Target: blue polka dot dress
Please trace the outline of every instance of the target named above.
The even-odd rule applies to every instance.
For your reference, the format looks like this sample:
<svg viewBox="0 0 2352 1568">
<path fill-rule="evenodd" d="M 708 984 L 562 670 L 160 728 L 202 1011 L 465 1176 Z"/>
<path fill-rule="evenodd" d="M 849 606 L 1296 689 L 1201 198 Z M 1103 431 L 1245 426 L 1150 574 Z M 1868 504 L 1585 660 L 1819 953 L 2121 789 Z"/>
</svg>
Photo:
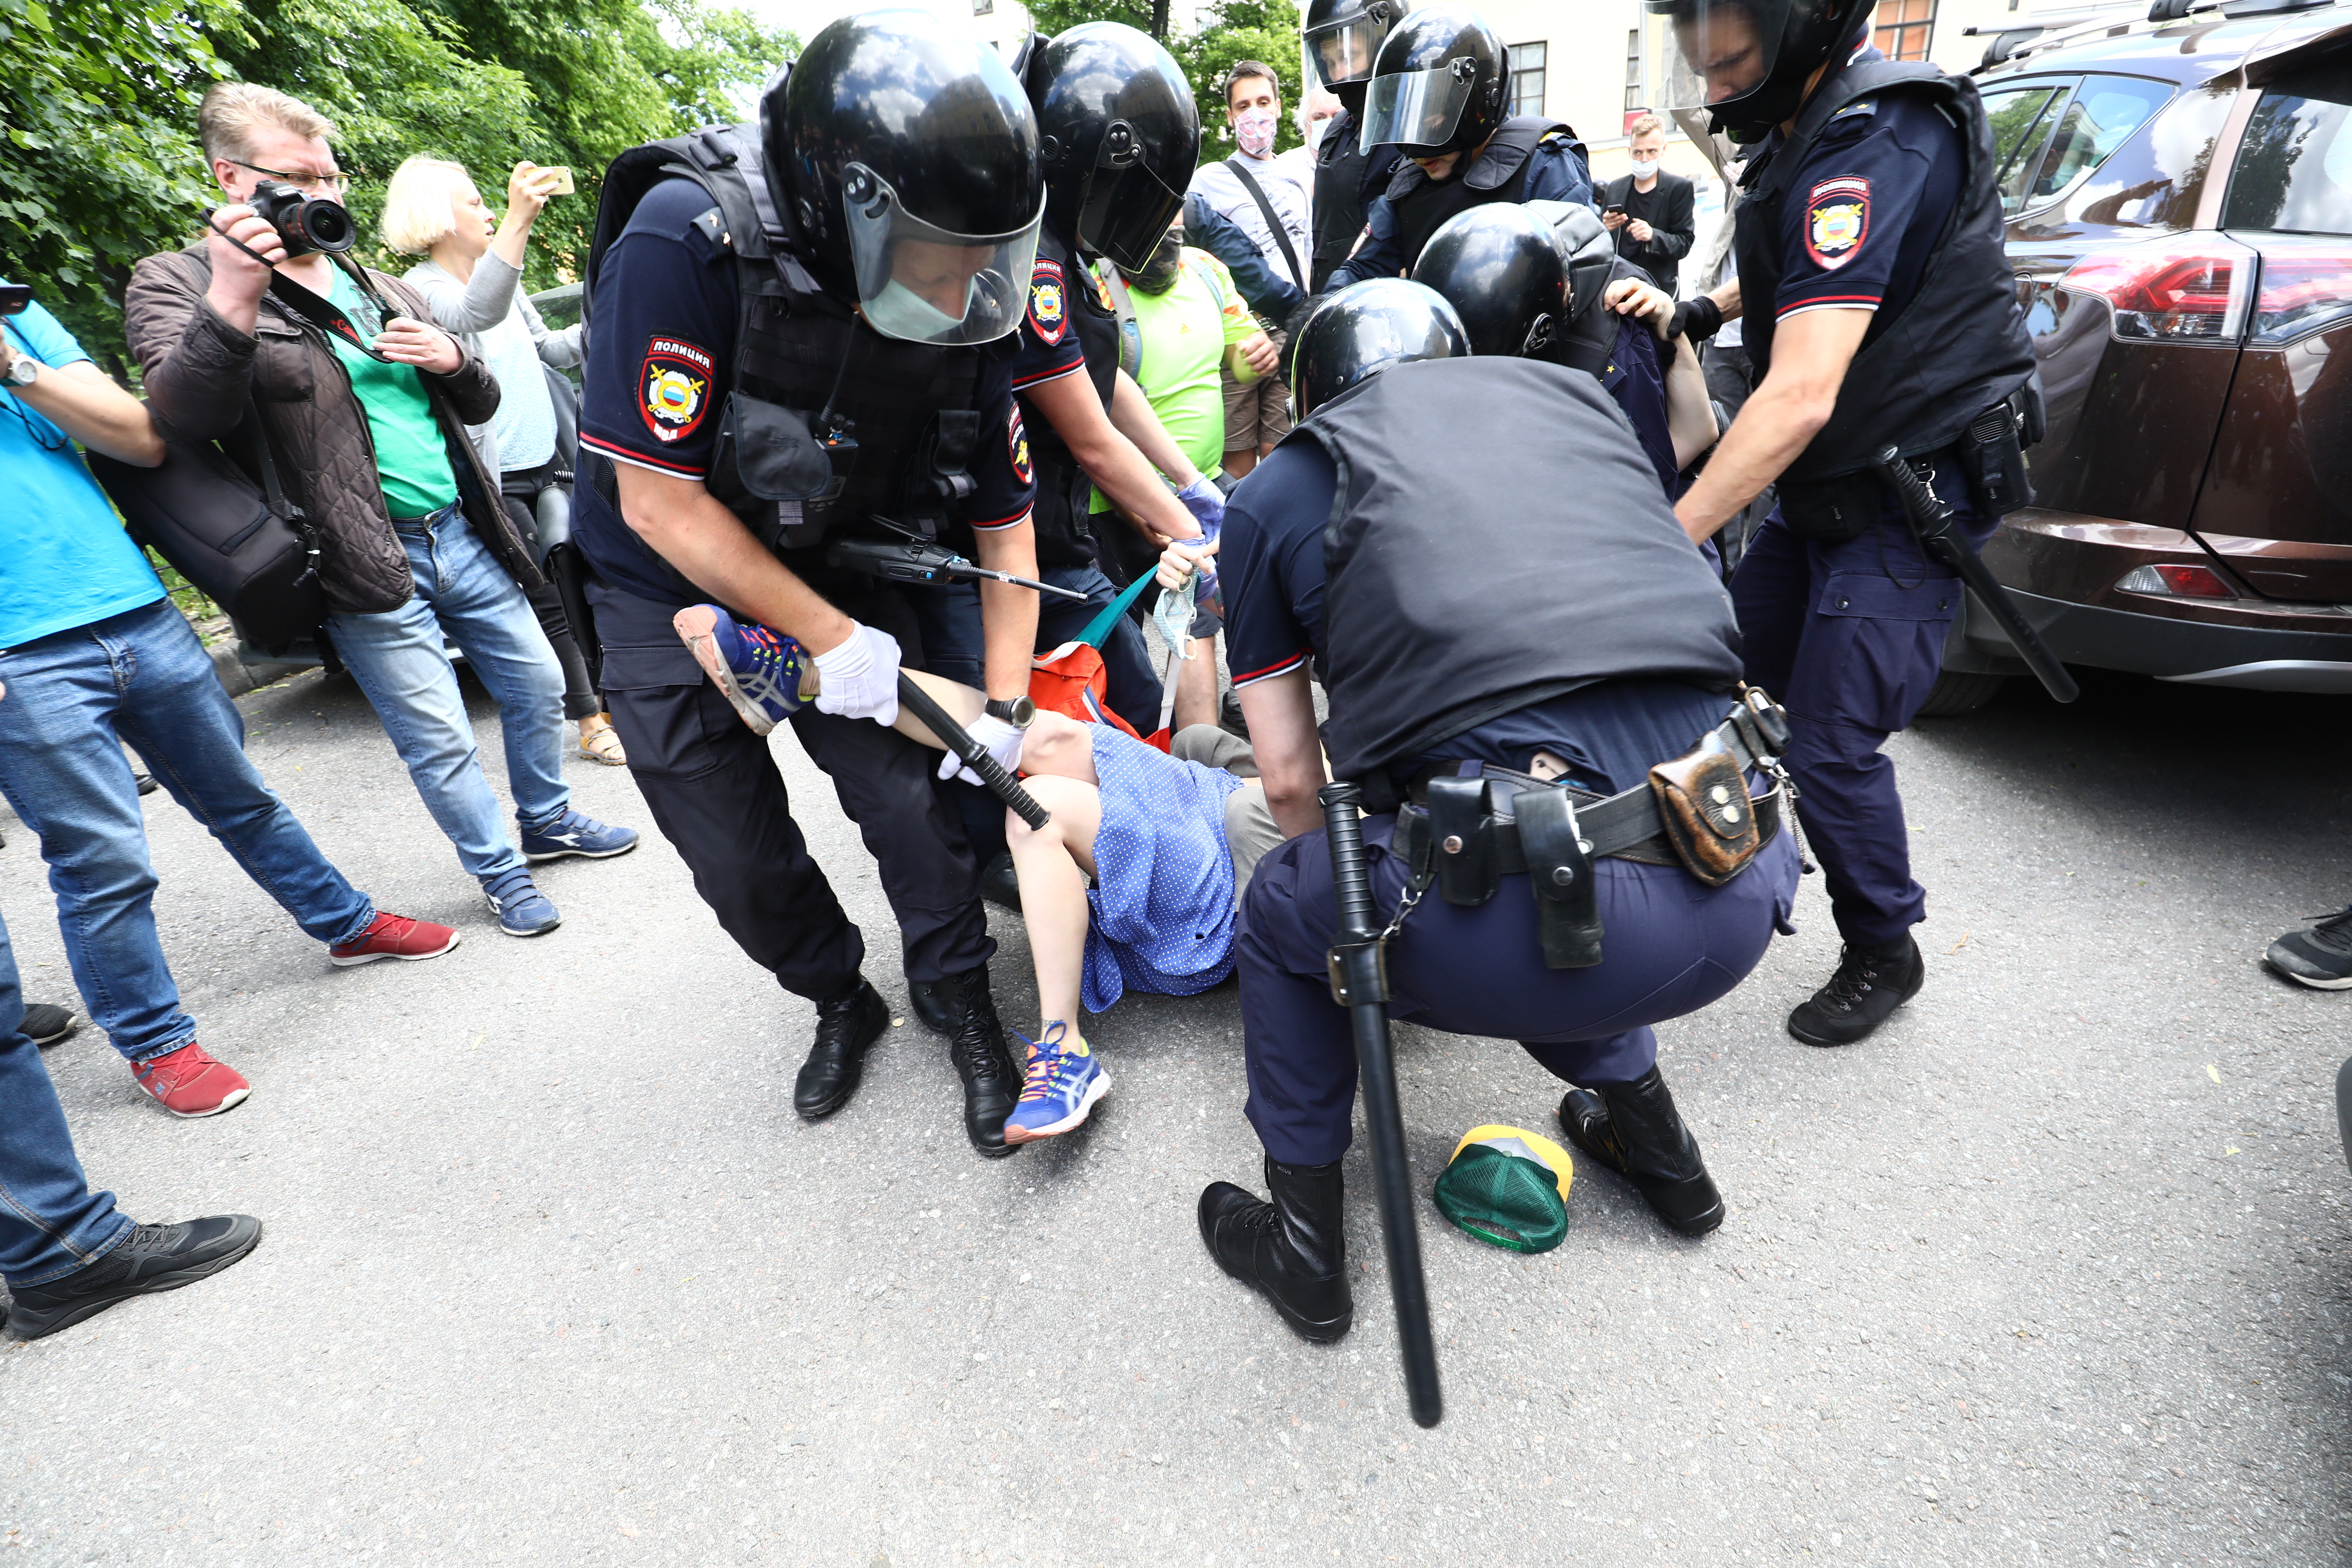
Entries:
<svg viewBox="0 0 2352 1568">
<path fill-rule="evenodd" d="M 1219 984 L 1234 968 L 1234 879 L 1223 825 L 1224 801 L 1245 783 L 1231 773 L 1172 758 L 1109 725 L 1089 726 L 1103 810 L 1095 846 L 1097 873 L 1085 960 L 1082 1000 L 1089 1012 L 1101 1013 L 1113 1005 L 1129 988 L 1171 995 L 1192 995 Z"/>
</svg>

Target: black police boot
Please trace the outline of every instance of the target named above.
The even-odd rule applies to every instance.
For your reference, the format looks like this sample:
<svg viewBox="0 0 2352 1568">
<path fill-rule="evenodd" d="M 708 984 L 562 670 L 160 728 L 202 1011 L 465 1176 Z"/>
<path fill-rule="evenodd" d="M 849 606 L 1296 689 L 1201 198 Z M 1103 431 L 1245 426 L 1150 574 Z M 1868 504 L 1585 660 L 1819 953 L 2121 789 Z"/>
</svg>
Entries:
<svg viewBox="0 0 2352 1568">
<path fill-rule="evenodd" d="M 1328 1344 L 1345 1336 L 1352 1323 L 1352 1293 L 1346 1271 L 1342 1205 L 1343 1185 L 1340 1163 L 1293 1166 L 1268 1158 L 1263 1167 L 1273 1202 L 1263 1202 L 1232 1184 L 1217 1182 L 1205 1188 L 1199 1200 L 1198 1221 L 1204 1244 L 1226 1273 L 1258 1289 L 1296 1332 L 1310 1342 Z"/>
<path fill-rule="evenodd" d="M 1640 1079 L 1595 1089 L 1570 1089 L 1557 1112 L 1564 1132 L 1578 1148 L 1630 1180 L 1664 1223 L 1684 1236 L 1699 1237 L 1721 1226 L 1726 1206 L 1655 1064 Z"/>
<path fill-rule="evenodd" d="M 919 1020 L 931 1031 L 943 1037 L 952 1035 L 956 1017 L 945 990 L 947 982 L 919 982 L 909 978 L 908 984 L 911 1008 Z"/>
<path fill-rule="evenodd" d="M 247 1256 L 261 1239 L 262 1223 L 250 1215 L 215 1215 L 173 1225 L 142 1225 L 100 1259 L 43 1286 L 12 1286 L 13 1300 L 5 1321 L 8 1335 L 19 1340 L 33 1340 L 71 1326 L 135 1296 L 173 1290 L 226 1269 Z"/>
<path fill-rule="evenodd" d="M 1004 1142 L 1003 1123 L 1018 1101 L 1022 1079 L 1010 1053 L 993 1004 L 985 964 L 950 976 L 937 984 L 934 991 L 950 1014 L 950 1056 L 965 1089 L 964 1119 L 968 1138 L 976 1151 L 992 1159 L 1011 1154 L 1020 1146 Z"/>
<path fill-rule="evenodd" d="M 1915 940 L 1906 934 L 1900 942 L 1878 949 L 1844 943 L 1839 966 L 1828 984 L 1793 1010 L 1787 1020 L 1788 1032 L 1801 1042 L 1821 1047 L 1855 1044 L 1872 1034 L 1893 1012 L 1917 994 L 1924 984 L 1924 960 Z"/>
<path fill-rule="evenodd" d="M 793 1100 L 795 1111 L 804 1120 L 820 1120 L 845 1106 L 860 1083 L 866 1050 L 888 1026 L 890 1010 L 876 990 L 861 976 L 837 993 L 816 1003 L 817 1028 L 812 1048 L 797 1077 Z"/>
<path fill-rule="evenodd" d="M 1021 912 L 1022 903 L 1017 876 L 1012 856 L 1006 851 L 991 859 L 982 871 L 982 889 L 984 898 L 1014 912 Z"/>
</svg>

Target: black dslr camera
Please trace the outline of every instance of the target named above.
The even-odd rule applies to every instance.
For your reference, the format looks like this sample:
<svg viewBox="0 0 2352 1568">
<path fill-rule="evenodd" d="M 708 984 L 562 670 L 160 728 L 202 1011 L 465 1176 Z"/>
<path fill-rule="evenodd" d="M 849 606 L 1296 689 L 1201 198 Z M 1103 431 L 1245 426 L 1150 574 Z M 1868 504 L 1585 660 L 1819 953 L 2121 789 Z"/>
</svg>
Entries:
<svg viewBox="0 0 2352 1568">
<path fill-rule="evenodd" d="M 348 209 L 337 200 L 307 196 L 295 187 L 274 179 L 258 182 L 247 203 L 257 214 L 273 226 L 289 258 L 314 252 L 341 253 L 352 248 L 357 230 Z"/>
</svg>

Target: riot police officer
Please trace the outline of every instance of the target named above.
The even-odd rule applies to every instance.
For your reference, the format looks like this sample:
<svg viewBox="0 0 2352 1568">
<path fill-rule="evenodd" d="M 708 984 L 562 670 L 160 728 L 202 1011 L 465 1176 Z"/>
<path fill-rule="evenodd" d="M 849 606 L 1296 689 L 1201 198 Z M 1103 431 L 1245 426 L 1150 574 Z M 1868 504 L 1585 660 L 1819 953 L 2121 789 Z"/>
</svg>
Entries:
<svg viewBox="0 0 2352 1568">
<path fill-rule="evenodd" d="M 1030 462 L 1005 358 L 991 347 L 1018 327 L 1044 203 L 1034 116 L 1018 81 L 987 45 L 919 11 L 877 11 L 835 21 L 764 92 L 759 125 L 709 129 L 625 153 L 608 174 L 593 252 L 578 538 L 591 565 L 603 681 L 638 786 L 729 934 L 786 988 L 816 1003 L 817 1036 L 795 1086 L 795 1110 L 814 1119 L 845 1105 L 890 1009 L 860 974 L 865 945 L 805 846 L 766 742 L 740 722 L 673 629 L 672 616 L 704 600 L 796 639 L 821 670 L 822 694 L 790 721 L 859 826 L 901 929 L 906 973 L 949 1022 L 970 1141 L 984 1154 L 1007 1152 L 1001 1128 L 1020 1088 L 988 988 L 989 939 L 971 849 L 931 779 L 935 756 L 891 730 L 900 663 L 917 664 L 920 639 L 901 593 L 835 561 L 845 539 L 888 545 L 896 528 L 958 546 L 987 567 L 1034 576 Z M 1037 613 L 1033 591 L 993 583 L 984 591 L 988 715 L 972 730 L 1009 763 L 1017 758 Z"/>
<path fill-rule="evenodd" d="M 1409 270 L 1431 235 L 1454 214 L 1485 203 L 1556 200 L 1591 205 L 1591 189 L 1586 151 L 1568 123 L 1538 115 L 1505 117 L 1508 64 L 1501 37 L 1477 13 L 1459 5 L 1442 4 L 1413 12 L 1394 24 L 1381 47 L 1367 90 L 1360 139 L 1368 148 L 1393 142 L 1406 161 L 1370 206 L 1363 245 L 1328 276 L 1332 289 L 1368 279 L 1398 276 Z"/>
<path fill-rule="evenodd" d="M 1973 82 L 1927 65 L 1888 63 L 1866 44 L 1872 9 L 1864 0 L 1648 0 L 1686 68 L 1669 76 L 1738 140 L 1756 145 L 1736 215 L 1737 283 L 1695 311 L 1742 316 L 1745 343 L 1761 379 L 1677 511 L 1692 536 L 1706 539 L 1777 479 L 1780 511 L 1756 532 L 1733 580 L 1749 678 L 1785 700 L 1797 727 L 1788 765 L 1801 789 L 1801 822 L 1824 874 L 1843 948 L 1834 976 L 1788 1017 L 1790 1033 L 1813 1046 L 1860 1041 L 1922 987 L 1925 965 L 1910 929 L 1925 916 L 1925 893 L 1911 875 L 1904 811 L 1884 739 L 1909 723 L 1936 680 L 1948 626 L 1962 601 L 1956 577 L 1923 554 L 1874 463 L 1890 444 L 1924 472 L 1979 546 L 2004 509 L 2023 500 L 2019 434 L 2033 363 L 2002 247 L 2003 226 L 1990 132 Z"/>
<path fill-rule="evenodd" d="M 1453 309 L 1422 284 L 1383 279 L 1333 294 L 1303 324 L 1292 384 L 1305 420 L 1230 497 L 1222 551 L 1230 656 L 1270 808 L 1289 840 L 1259 862 L 1243 903 L 1237 946 L 1251 1118 L 1264 1146 L 1270 1204 L 1222 1182 L 1202 1193 L 1198 1219 L 1210 1252 L 1308 1339 L 1336 1340 L 1350 1322 L 1339 1200 L 1357 1076 L 1348 1014 L 1332 1001 L 1325 959 L 1339 920 L 1316 790 L 1324 780 L 1309 666 L 1328 694 L 1330 772 L 1363 788 L 1368 868 L 1376 903 L 1395 919 L 1386 963 L 1394 1016 L 1444 1030 L 1510 1038 L 1570 1085 L 1558 1113 L 1568 1138 L 1632 1182 L 1672 1229 L 1698 1236 L 1720 1225 L 1725 1206 L 1658 1069 L 1653 1026 L 1722 996 L 1759 961 L 1793 894 L 1797 859 L 1779 824 L 1777 790 L 1752 800 L 1744 765 L 1769 755 L 1769 705 L 1743 699 L 1729 599 L 1675 524 L 1652 470 L 1591 375 L 1525 358 L 1473 357 Z M 1738 850 L 1718 861 L 1662 816 L 1649 780 L 1654 768 L 1711 812 L 1704 835 L 1738 834 Z"/>
<path fill-rule="evenodd" d="M 1341 111 L 1328 120 L 1314 150 L 1316 169 L 1311 220 L 1310 292 L 1320 294 L 1328 287 L 1331 272 L 1348 257 L 1365 229 L 1368 212 L 1388 184 L 1401 154 L 1392 143 L 1366 148 L 1360 138 L 1366 92 L 1381 47 L 1396 21 L 1411 9 L 1410 0 L 1309 0 L 1303 24 L 1304 48 L 1318 79 L 1340 100 Z"/>
</svg>

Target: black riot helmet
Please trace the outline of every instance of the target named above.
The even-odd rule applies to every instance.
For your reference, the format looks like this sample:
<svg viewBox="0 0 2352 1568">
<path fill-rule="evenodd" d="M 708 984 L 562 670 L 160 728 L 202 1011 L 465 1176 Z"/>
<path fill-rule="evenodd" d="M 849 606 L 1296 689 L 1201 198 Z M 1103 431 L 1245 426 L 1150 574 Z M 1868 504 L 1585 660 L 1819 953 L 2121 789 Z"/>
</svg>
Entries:
<svg viewBox="0 0 2352 1568">
<path fill-rule="evenodd" d="M 1462 321 L 1445 299 L 1424 285 L 1400 278 L 1364 280 L 1328 295 L 1317 303 L 1297 333 L 1291 387 L 1293 405 L 1299 417 L 1390 365 L 1409 361 L 1465 357 L 1473 352 Z"/>
<path fill-rule="evenodd" d="M 1360 88 L 1370 79 L 1381 47 L 1396 23 L 1411 9 L 1410 0 L 1309 0 L 1303 20 L 1304 50 L 1316 77 L 1325 88 L 1335 90 L 1351 84 Z"/>
<path fill-rule="evenodd" d="M 1500 36 L 1476 13 L 1460 5 L 1443 4 L 1412 13 L 1395 24 L 1379 50 L 1363 111 L 1360 146 L 1367 152 L 1384 143 L 1395 143 L 1407 157 L 1425 157 L 1481 147 L 1504 122 L 1507 58 Z"/>
<path fill-rule="evenodd" d="M 824 28 L 762 96 L 760 128 L 770 192 L 798 232 L 802 259 L 828 292 L 856 303 L 869 324 L 891 338 L 948 345 L 989 342 L 1016 329 L 1024 312 L 1045 205 L 1034 114 L 1010 68 L 975 35 L 919 10 L 891 8 L 846 16 Z"/>
<path fill-rule="evenodd" d="M 1201 138 L 1198 109 L 1186 78 L 1164 47 L 1134 27 L 1114 23 L 1088 23 L 1066 30 L 1034 51 L 1025 80 L 1041 131 L 1048 217 L 1057 236 L 1132 271 L 1146 266 L 1179 211 L 1197 161 Z"/>
<path fill-rule="evenodd" d="M 1645 54 L 1657 62 L 1661 82 L 1654 106 L 1660 109 L 1706 109 L 1713 114 L 1713 126 L 1740 142 L 1756 142 L 1796 113 L 1805 96 L 1807 79 L 1822 64 L 1847 55 L 1859 44 L 1874 11 L 1869 0 L 1645 0 Z"/>
<path fill-rule="evenodd" d="M 1455 310 L 1474 354 L 1519 356 L 1542 352 L 1569 312 L 1568 270 L 1551 231 L 1517 204 L 1485 204 L 1456 215 L 1433 232 L 1412 268 L 1412 279 L 1436 291 Z"/>
<path fill-rule="evenodd" d="M 1617 269 L 1618 257 L 1614 239 L 1591 207 L 1580 203 L 1540 201 L 1520 204 L 1517 209 L 1541 224 L 1548 231 L 1567 271 L 1569 297 L 1568 318 L 1579 319 L 1596 305 Z"/>
</svg>

